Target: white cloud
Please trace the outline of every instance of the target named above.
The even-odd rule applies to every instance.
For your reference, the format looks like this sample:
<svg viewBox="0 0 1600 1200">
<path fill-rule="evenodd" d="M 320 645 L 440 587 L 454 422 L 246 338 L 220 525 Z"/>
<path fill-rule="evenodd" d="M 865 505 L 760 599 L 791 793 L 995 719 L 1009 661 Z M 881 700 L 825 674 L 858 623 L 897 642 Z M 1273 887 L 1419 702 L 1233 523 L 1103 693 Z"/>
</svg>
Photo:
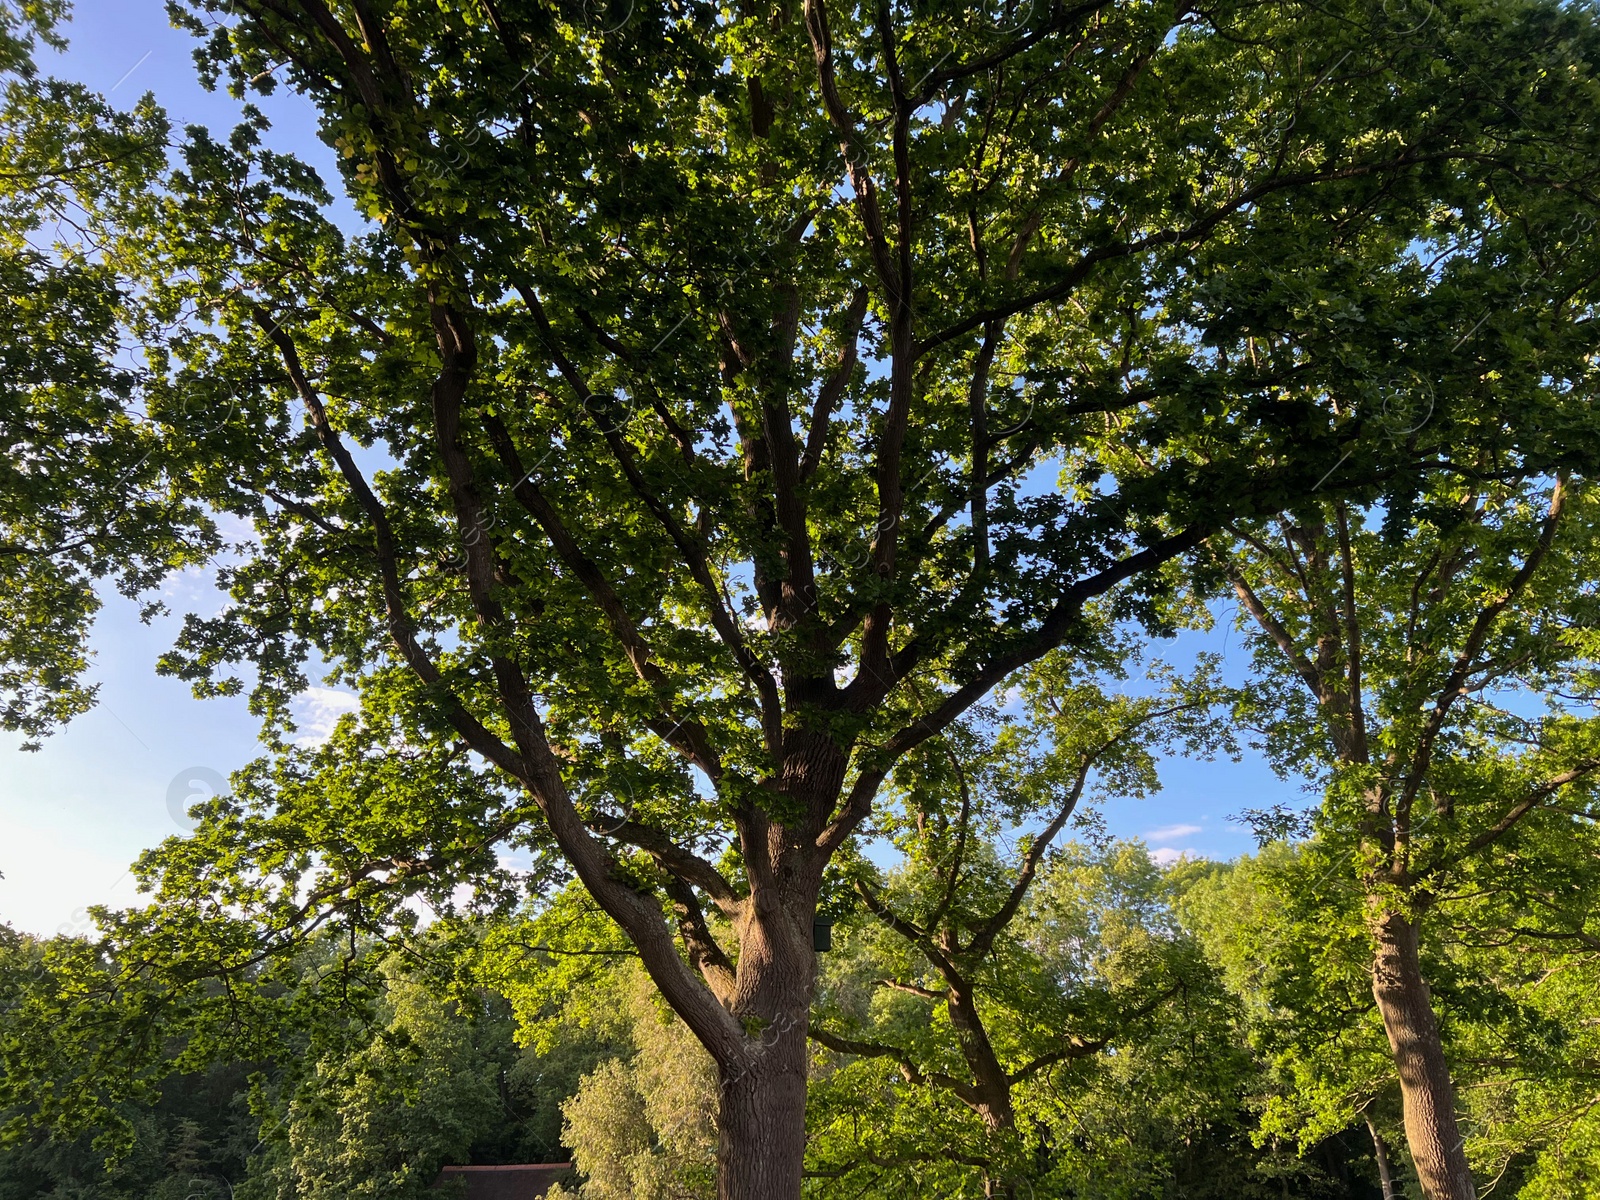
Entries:
<svg viewBox="0 0 1600 1200">
<path fill-rule="evenodd" d="M 1144 836 L 1148 840 L 1154 842 L 1168 842 L 1191 836 L 1203 832 L 1202 827 L 1194 824 L 1175 824 L 1148 831 Z"/>
<path fill-rule="evenodd" d="M 359 699 L 355 694 L 337 689 L 313 686 L 295 697 L 293 715 L 300 732 L 294 743 L 303 746 L 319 746 L 329 739 L 340 716 L 359 707 Z"/>
<path fill-rule="evenodd" d="M 1023 690 L 1019 681 L 1011 686 L 1000 689 L 993 695 L 993 702 L 1003 711 L 1015 709 L 1023 699 Z"/>
<path fill-rule="evenodd" d="M 1169 847 L 1163 847 L 1151 851 L 1150 856 L 1152 861 L 1161 866 L 1169 866 L 1185 858 L 1190 852 Z"/>
</svg>

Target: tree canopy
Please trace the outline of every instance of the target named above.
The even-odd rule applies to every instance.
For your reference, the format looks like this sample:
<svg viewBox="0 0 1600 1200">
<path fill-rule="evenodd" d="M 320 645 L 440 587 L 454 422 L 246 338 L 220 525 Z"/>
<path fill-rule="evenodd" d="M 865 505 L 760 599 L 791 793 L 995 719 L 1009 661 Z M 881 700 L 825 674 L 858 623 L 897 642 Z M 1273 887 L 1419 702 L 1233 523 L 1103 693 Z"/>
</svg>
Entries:
<svg viewBox="0 0 1600 1200">
<path fill-rule="evenodd" d="M 265 749 L 197 826 L 140 861 L 154 903 L 115 918 L 104 953 L 151 995 L 146 1036 L 175 1010 L 217 1023 L 237 1018 L 236 980 L 265 978 L 319 930 L 403 941 L 423 900 L 451 918 L 577 879 L 716 1066 L 719 1196 L 798 1196 L 802 1183 L 817 908 L 844 887 L 899 775 L 939 761 L 987 697 L 1051 655 L 1103 666 L 1121 636 L 1161 635 L 1200 621 L 1236 538 L 1337 505 L 1406 528 L 1450 497 L 1585 478 L 1600 453 L 1592 407 L 1597 26 L 1588 8 L 1540 2 L 1116 4 L 765 6 L 186 0 L 171 11 L 200 37 L 201 78 L 241 96 L 287 86 L 311 102 L 342 175 L 326 181 L 281 146 L 257 110 L 227 135 L 193 127 L 169 151 L 155 111 L 130 118 L 19 75 L 11 103 L 65 103 L 15 192 L 24 227 L 71 190 L 98 145 L 141 147 L 85 204 L 96 252 L 14 256 L 29 368 L 7 385 L 21 452 L 1 489 L 17 613 L 1 646 L 11 725 L 37 733 L 82 707 L 82 633 L 105 574 L 134 591 L 214 550 L 223 611 L 191 614 L 164 667 L 206 694 L 249 693 Z M 321 747 L 291 742 L 290 700 L 323 679 L 357 691 L 361 708 Z M 1431 1200 L 1470 1194 L 1471 1178 L 1435 1173 L 1413 1146 Z M 1016 820 L 1050 822 L 1060 796 L 1033 785 Z M 530 849 L 539 868 L 518 880 L 499 854 Z M 90 468 L 66 477 L 51 462 L 65 452 Z"/>
</svg>

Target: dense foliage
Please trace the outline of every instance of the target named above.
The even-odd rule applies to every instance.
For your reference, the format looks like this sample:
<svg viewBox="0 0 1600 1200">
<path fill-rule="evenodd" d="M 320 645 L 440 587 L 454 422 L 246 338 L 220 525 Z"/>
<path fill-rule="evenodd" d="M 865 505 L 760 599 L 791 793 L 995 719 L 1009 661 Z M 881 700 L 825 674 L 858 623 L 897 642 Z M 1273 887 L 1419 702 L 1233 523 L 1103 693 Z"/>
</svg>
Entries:
<svg viewBox="0 0 1600 1200">
<path fill-rule="evenodd" d="M 48 1 L 5 7 L 0 338 L 0 724 L 34 739 L 89 704 L 84 637 L 106 581 L 147 602 L 167 571 L 207 561 L 227 603 L 191 611 L 162 667 L 207 695 L 249 693 L 263 754 L 135 870 L 150 902 L 98 918 L 96 939 L 8 940 L 1 1098 L 25 1187 L 160 1189 L 202 1169 L 253 1196 L 417 1195 L 446 1159 L 574 1152 L 590 1200 L 649 1195 L 758 1200 L 899 1190 L 980 1196 L 1330 1195 L 1414 1185 L 1427 1200 L 1469 1200 L 1491 1178 L 1554 1197 L 1583 1177 L 1589 1111 L 1595 746 L 1595 289 L 1600 280 L 1600 27 L 1589 4 L 1525 0 L 1021 4 L 569 4 L 562 0 L 173 0 L 205 81 L 240 96 L 289 86 L 312 106 L 341 174 L 320 179 L 251 107 L 237 130 L 172 133 L 151 101 L 124 115 L 88 92 L 36 77 L 29 50 L 63 15 Z M 1321 798 L 1313 813 L 1260 812 L 1261 858 L 1171 871 L 1097 834 L 1094 809 L 1156 788 L 1162 756 L 1231 752 L 1242 729 Z M 1226 689 L 1212 661 L 1127 683 L 1144 642 L 1212 620 L 1230 595 L 1253 631 L 1250 686 Z M 349 687 L 360 704 L 324 742 L 294 740 L 292 699 L 314 681 Z"/>
<path fill-rule="evenodd" d="M 144 1061 L 144 1087 L 113 1096 L 98 1073 L 122 1065 L 54 1024 L 73 1010 L 94 970 L 66 937 L 40 942 L 0 926 L 0 1037 L 9 1081 L 0 1090 L 7 1136 L 0 1146 L 0 1196 L 119 1200 L 167 1200 L 231 1196 L 262 1200 L 422 1197 L 445 1163 L 563 1161 L 560 1103 L 612 1048 L 600 1039 L 571 1038 L 552 1054 L 519 1050 L 509 1004 L 487 991 L 452 1001 L 435 992 L 380 946 L 352 958 L 347 947 L 325 938 L 301 953 L 273 1001 L 290 1010 L 330 974 L 361 975 L 362 987 L 316 997 L 319 1019 L 250 1045 L 235 1039 L 233 1049 L 258 1053 L 240 1058 L 213 1044 L 196 1070 L 190 1040 L 177 1032 Z M 97 1086 L 111 1103 L 69 1129 L 51 1120 L 50 1100 L 26 1062 L 51 1053 L 54 1089 Z M 27 1091 L 14 1086 L 18 1074 L 34 1077 Z"/>
<path fill-rule="evenodd" d="M 562 929 L 569 952 L 586 912 L 590 937 L 619 946 L 619 933 L 576 896 L 538 916 L 475 931 L 480 971 L 498 982 L 464 989 L 442 964 L 460 961 L 459 948 L 425 936 L 400 954 L 365 946 L 357 968 L 336 938 L 321 942 L 298 960 L 300 979 L 309 989 L 342 963 L 366 976 L 365 1000 L 342 1005 L 339 1018 L 265 1047 L 257 1060 L 216 1059 L 202 1072 L 185 1072 L 176 1040 L 151 1073 L 154 1090 L 102 1114 L 99 1125 L 53 1133 L 27 1098 L 7 1094 L 13 1136 L 0 1151 L 0 1196 L 102 1200 L 229 1195 L 261 1199 L 421 1196 L 445 1162 L 576 1161 L 583 1175 L 567 1187 L 587 1200 L 659 1200 L 714 1196 L 716 1084 L 712 1061 L 657 995 L 632 955 L 592 958 L 575 973 L 546 936 Z M 1238 1040 L 1243 1016 L 1177 922 L 1170 902 L 1189 888 L 1195 868 L 1157 869 L 1137 843 L 1064 846 L 1044 874 L 1030 946 L 1074 965 L 1075 982 L 1058 1000 L 1089 1008 L 1151 955 L 1183 958 L 1184 986 L 1167 1021 L 1148 1011 L 1105 1032 L 1126 1053 L 1077 1057 L 1020 1105 L 1039 1167 L 1035 1194 L 1238 1196 L 1349 1196 L 1375 1182 L 1366 1139 L 1327 1137 L 1300 1154 L 1250 1141 L 1269 1076 Z M 987 1143 L 983 1123 L 882 1058 L 841 1055 L 818 1044 L 812 1067 L 816 1109 L 807 1158 L 818 1196 L 907 1187 L 922 1195 L 977 1196 L 1018 1147 Z M 928 1051 L 949 1032 L 906 992 L 875 993 L 877 976 L 904 966 L 893 932 L 858 910 L 844 918 L 826 966 L 830 1013 L 859 996 L 874 1036 L 921 1035 Z M 13 1067 L 39 1048 L 25 1009 L 61 1004 L 75 981 L 57 964 L 68 946 L 9 935 L 4 945 L 6 1060 Z M 63 1084 L 88 1061 L 59 1059 Z M 284 989 L 276 1002 L 293 1007 L 293 990 Z"/>
<path fill-rule="evenodd" d="M 65 5 L 44 1 L 0 10 L 0 407 L 0 730 L 23 732 L 30 746 L 51 727 L 89 707 L 94 691 L 82 683 L 90 620 L 101 604 L 96 582 L 109 579 L 130 597 L 150 592 L 173 567 L 203 560 L 210 527 L 196 507 L 162 487 L 162 438 L 142 418 L 137 374 L 125 359 L 124 283 L 103 256 L 128 210 L 161 174 L 168 131 L 164 115 L 148 101 L 123 114 L 84 87 L 40 77 L 32 62 L 38 40 L 60 42 L 53 29 Z"/>
</svg>

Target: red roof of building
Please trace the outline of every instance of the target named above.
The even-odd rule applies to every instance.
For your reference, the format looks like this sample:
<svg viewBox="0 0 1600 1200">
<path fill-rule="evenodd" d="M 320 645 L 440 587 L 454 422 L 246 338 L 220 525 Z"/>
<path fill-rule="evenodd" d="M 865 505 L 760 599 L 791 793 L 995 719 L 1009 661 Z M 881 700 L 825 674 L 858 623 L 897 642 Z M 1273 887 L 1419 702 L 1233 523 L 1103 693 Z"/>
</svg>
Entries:
<svg viewBox="0 0 1600 1200">
<path fill-rule="evenodd" d="M 522 1164 L 483 1166 L 446 1166 L 441 1170 L 440 1183 L 460 1177 L 466 1179 L 466 1200 L 537 1200 L 545 1195 L 554 1183 L 567 1181 L 571 1174 L 571 1164 L 555 1163 L 551 1164 Z"/>
</svg>

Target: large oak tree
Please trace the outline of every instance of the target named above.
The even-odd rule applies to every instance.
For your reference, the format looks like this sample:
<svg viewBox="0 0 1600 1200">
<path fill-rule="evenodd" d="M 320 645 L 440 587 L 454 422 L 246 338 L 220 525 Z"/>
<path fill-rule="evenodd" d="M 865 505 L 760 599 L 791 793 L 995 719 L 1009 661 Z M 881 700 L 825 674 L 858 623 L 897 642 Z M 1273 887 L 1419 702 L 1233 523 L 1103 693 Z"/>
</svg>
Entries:
<svg viewBox="0 0 1600 1200">
<path fill-rule="evenodd" d="M 220 575 L 233 600 L 220 615 L 193 614 L 168 667 L 208 690 L 250 688 L 274 752 L 209 809 L 197 834 L 146 861 L 159 904 L 122 922 L 123 956 L 173 981 L 246 970 L 311 927 L 392 922 L 405 895 L 499 881 L 497 845 L 552 847 L 633 942 L 653 981 L 718 1064 L 721 1195 L 797 1196 L 801 1185 L 813 914 L 830 863 L 868 817 L 889 770 L 1023 666 L 1088 636 L 1090 600 L 1160 630 L 1181 559 L 1226 522 L 1282 510 L 1308 494 L 1373 496 L 1422 470 L 1448 471 L 1462 446 L 1582 469 L 1593 438 L 1550 436 L 1568 398 L 1520 348 L 1548 336 L 1543 306 L 1507 290 L 1503 319 L 1484 329 L 1484 286 L 1519 276 L 1494 234 L 1534 206 L 1583 208 L 1588 186 L 1592 47 L 1580 15 L 1538 5 L 1035 3 L 986 12 L 963 5 L 572 6 L 396 0 L 196 0 L 173 8 L 206 39 L 200 69 L 240 91 L 286 84 L 315 105 L 358 212 L 382 227 L 352 237 L 326 216 L 330 195 L 253 120 L 224 143 L 192 130 L 181 166 L 130 229 L 118 263 L 137 283 L 149 413 L 166 427 L 180 493 L 248 525 Z M 288 704 L 320 659 L 362 695 L 362 709 L 325 748 L 287 745 Z M 1402 369 L 1427 376 L 1438 435 L 1424 446 L 1393 437 L 1390 383 Z"/>
</svg>

